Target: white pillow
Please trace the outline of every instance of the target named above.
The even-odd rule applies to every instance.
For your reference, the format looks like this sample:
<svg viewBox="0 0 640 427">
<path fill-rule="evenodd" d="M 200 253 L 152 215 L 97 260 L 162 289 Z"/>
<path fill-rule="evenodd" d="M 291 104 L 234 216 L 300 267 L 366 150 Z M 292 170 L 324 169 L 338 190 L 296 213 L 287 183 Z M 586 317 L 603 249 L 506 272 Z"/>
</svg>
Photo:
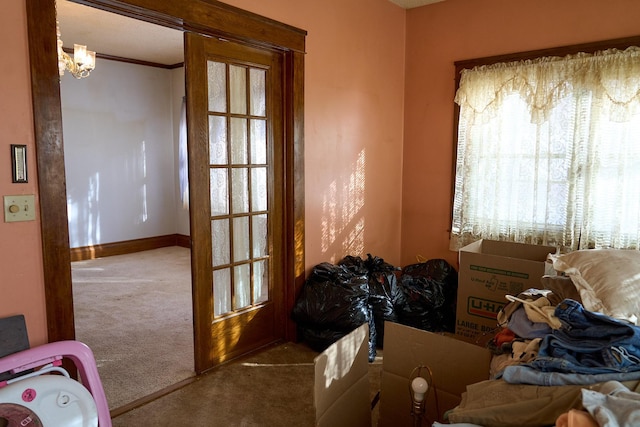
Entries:
<svg viewBox="0 0 640 427">
<path fill-rule="evenodd" d="M 584 308 L 590 311 L 599 312 L 618 319 L 626 320 L 638 326 L 640 317 L 640 251 L 631 250 L 596 249 L 592 250 L 580 250 L 561 255 L 549 255 L 555 270 L 564 273 L 570 277 L 580 294 Z"/>
</svg>

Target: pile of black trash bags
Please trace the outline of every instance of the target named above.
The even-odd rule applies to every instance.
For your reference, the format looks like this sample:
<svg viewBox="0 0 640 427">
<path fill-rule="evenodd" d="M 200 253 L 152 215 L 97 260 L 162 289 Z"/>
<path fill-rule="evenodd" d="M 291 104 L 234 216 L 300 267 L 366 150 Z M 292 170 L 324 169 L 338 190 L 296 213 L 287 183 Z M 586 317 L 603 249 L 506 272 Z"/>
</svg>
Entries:
<svg viewBox="0 0 640 427">
<path fill-rule="evenodd" d="M 455 312 L 458 280 L 457 271 L 444 259 L 435 259 L 407 266 L 401 269 L 387 263 L 382 259 L 368 254 L 366 260 L 359 257 L 347 256 L 337 264 L 321 263 L 314 267 L 294 305 L 292 316 L 298 327 L 299 335 L 312 349 L 320 352 L 364 323 L 369 324 L 369 362 L 374 361 L 377 348 L 383 348 L 385 321 L 395 322 L 423 330 L 438 332 L 455 332 Z"/>
</svg>

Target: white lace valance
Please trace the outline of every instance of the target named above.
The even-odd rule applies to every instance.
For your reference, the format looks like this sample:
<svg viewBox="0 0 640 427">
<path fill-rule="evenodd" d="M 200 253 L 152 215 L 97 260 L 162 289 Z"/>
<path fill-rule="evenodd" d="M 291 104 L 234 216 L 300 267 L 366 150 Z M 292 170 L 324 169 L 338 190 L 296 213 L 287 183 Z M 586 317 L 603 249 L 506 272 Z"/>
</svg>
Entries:
<svg viewBox="0 0 640 427">
<path fill-rule="evenodd" d="M 517 94 L 528 104 L 532 123 L 544 123 L 548 118 L 550 112 L 560 99 L 581 92 L 589 92 L 594 104 L 609 114 L 610 120 L 617 122 L 626 122 L 632 115 L 640 113 L 640 47 L 630 47 L 623 51 L 612 49 L 591 54 L 582 53 L 563 57 L 548 57 L 531 60 L 481 66 L 462 71 L 460 83 L 455 99 L 468 123 L 480 123 L 485 122 L 495 116 L 497 108 L 507 96 Z"/>
</svg>

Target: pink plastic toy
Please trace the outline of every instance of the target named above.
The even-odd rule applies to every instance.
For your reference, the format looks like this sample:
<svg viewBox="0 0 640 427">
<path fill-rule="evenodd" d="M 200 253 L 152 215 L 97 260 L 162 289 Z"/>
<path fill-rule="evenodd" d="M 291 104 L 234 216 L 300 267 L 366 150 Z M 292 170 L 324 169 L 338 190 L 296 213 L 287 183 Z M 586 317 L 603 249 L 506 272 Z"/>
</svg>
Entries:
<svg viewBox="0 0 640 427">
<path fill-rule="evenodd" d="M 15 374 L 34 368 L 38 368 L 50 364 L 59 366 L 63 358 L 68 358 L 73 362 L 78 370 L 80 381 L 92 395 L 98 412 L 98 427 L 112 427 L 109 409 L 97 368 L 94 356 L 90 348 L 86 345 L 78 341 L 60 341 L 42 345 L 0 358 L 0 373 L 7 372 Z M 0 387 L 6 386 L 7 381 L 0 383 Z"/>
</svg>

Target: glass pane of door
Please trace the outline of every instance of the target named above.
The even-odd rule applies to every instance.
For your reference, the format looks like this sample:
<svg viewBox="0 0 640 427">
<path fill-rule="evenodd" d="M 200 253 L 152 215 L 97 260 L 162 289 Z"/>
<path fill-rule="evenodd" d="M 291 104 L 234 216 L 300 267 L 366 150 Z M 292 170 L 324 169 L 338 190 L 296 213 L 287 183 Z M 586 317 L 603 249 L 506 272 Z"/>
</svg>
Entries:
<svg viewBox="0 0 640 427">
<path fill-rule="evenodd" d="M 268 302 L 270 298 L 269 291 L 270 256 L 269 251 L 269 225 L 270 217 L 267 181 L 269 166 L 267 159 L 266 71 L 258 67 L 209 60 L 207 68 L 209 103 L 209 156 L 212 235 L 214 318 Z"/>
</svg>

